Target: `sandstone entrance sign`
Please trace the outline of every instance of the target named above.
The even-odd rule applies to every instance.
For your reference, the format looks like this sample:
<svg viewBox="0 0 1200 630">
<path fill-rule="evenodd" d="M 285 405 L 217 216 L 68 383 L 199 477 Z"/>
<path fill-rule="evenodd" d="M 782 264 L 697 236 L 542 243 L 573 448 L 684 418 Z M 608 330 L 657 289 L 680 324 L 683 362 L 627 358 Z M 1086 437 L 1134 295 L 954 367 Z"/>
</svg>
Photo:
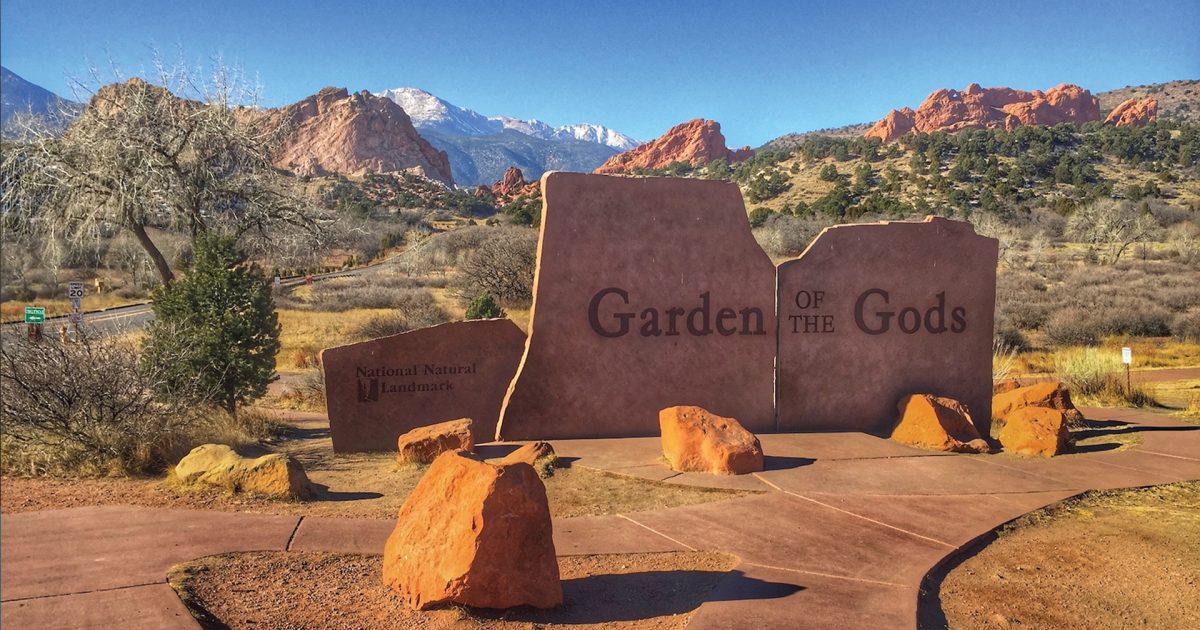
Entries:
<svg viewBox="0 0 1200 630">
<path fill-rule="evenodd" d="M 449 323 L 355 344 L 323 350 L 321 360 L 325 376 L 327 406 L 334 449 L 338 452 L 396 450 L 398 436 L 416 427 L 464 417 L 473 419 L 473 436 L 476 442 L 492 441 L 503 397 L 515 372 L 524 346 L 524 333 L 508 319 L 497 319 Z"/>
<path fill-rule="evenodd" d="M 824 230 L 798 259 L 781 264 L 778 271 L 779 338 L 777 399 L 779 431 L 887 431 L 897 418 L 896 403 L 905 395 L 925 392 L 965 403 L 982 435 L 988 435 L 990 420 L 993 328 L 998 241 L 975 234 L 971 224 L 930 217 L 923 222 L 891 222 L 837 226 Z"/>
<path fill-rule="evenodd" d="M 696 405 L 739 420 L 749 431 L 773 431 L 773 367 L 776 344 L 773 264 L 752 237 L 738 186 L 727 182 L 662 178 L 628 178 L 551 172 L 542 178 L 544 204 L 529 338 L 520 369 L 505 401 L 498 437 L 506 440 L 656 435 L 660 409 L 678 405 Z"/>
</svg>

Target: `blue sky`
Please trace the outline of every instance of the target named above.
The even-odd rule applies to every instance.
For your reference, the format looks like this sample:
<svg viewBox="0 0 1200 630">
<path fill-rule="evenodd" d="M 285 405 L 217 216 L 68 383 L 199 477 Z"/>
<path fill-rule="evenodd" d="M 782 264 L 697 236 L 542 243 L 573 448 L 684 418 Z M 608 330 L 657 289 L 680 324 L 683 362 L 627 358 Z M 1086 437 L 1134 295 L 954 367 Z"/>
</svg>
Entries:
<svg viewBox="0 0 1200 630">
<path fill-rule="evenodd" d="M 402 2 L 230 1 L 0 0 L 0 63 L 30 81 L 69 96 L 67 76 L 82 74 L 89 60 L 107 63 L 111 57 L 127 76 L 148 68 L 154 48 L 173 58 L 180 49 L 196 61 L 218 54 L 260 78 L 268 106 L 292 102 L 328 85 L 374 90 L 413 85 L 485 114 L 537 118 L 550 123 L 599 122 L 644 140 L 695 116 L 719 120 L 731 145 L 758 145 L 781 134 L 879 119 L 892 107 L 915 106 L 937 87 L 964 88 L 969 82 L 1034 89 L 1072 81 L 1096 92 L 1129 85 L 1200 77 L 1200 1 L 1029 2 L 1024 0 L 936 2 L 623 2 Z"/>
</svg>

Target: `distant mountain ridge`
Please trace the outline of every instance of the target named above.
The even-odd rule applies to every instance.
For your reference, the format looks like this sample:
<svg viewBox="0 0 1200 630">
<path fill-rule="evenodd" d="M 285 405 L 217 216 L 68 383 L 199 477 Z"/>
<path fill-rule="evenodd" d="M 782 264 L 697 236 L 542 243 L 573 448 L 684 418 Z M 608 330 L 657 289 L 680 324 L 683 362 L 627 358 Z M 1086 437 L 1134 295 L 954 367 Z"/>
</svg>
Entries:
<svg viewBox="0 0 1200 630">
<path fill-rule="evenodd" d="M 403 87 L 381 91 L 375 95 L 391 99 L 404 109 L 418 129 L 426 129 L 449 135 L 492 135 L 510 129 L 542 139 L 576 139 L 605 145 L 621 151 L 630 149 L 641 143 L 626 135 L 600 124 L 582 123 L 554 127 L 535 119 L 522 119 L 506 116 L 485 116 L 473 110 L 458 106 L 419 88 Z"/>
<path fill-rule="evenodd" d="M 83 106 L 75 102 L 61 97 L 43 88 L 24 79 L 7 68 L 0 66 L 0 128 L 4 137 L 8 138 L 19 134 L 16 124 L 16 117 L 23 113 L 41 119 L 52 127 L 60 130 L 65 128 Z"/>
<path fill-rule="evenodd" d="M 1200 80 L 1178 80 L 1168 82 L 1127 87 L 1095 93 L 1102 113 L 1106 114 L 1127 100 L 1151 97 L 1159 102 L 1158 118 L 1165 121 L 1188 122 L 1200 122 Z M 789 133 L 773 139 L 761 146 L 758 150 L 787 150 L 799 144 L 808 136 L 852 137 L 864 135 L 875 123 L 874 121 L 847 125 L 841 127 Z"/>
<path fill-rule="evenodd" d="M 532 180 L 549 170 L 589 172 L 617 153 L 634 148 L 641 143 L 626 135 L 600 124 L 583 123 L 554 127 L 542 121 L 504 116 L 485 116 L 473 110 L 458 106 L 419 88 L 394 88 L 375 94 L 391 100 L 407 112 L 415 127 L 435 146 L 449 155 L 456 182 L 467 185 L 489 185 L 502 178 L 509 166 L 517 166 Z"/>
<path fill-rule="evenodd" d="M 558 170 L 578 172 L 589 172 L 616 153 L 616 149 L 595 143 L 572 139 L 547 140 L 511 129 L 488 135 L 453 135 L 425 129 L 418 132 L 432 145 L 448 155 L 455 182 L 461 185 L 490 185 L 503 177 L 508 167 L 517 166 L 531 180 L 537 180 L 545 171 Z"/>
</svg>

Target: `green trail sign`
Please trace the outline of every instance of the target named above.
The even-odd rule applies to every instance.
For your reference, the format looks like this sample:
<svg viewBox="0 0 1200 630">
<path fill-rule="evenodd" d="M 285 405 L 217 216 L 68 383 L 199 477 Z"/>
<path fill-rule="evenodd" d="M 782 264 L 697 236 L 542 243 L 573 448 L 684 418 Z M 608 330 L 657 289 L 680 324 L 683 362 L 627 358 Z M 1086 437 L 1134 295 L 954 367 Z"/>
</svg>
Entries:
<svg viewBox="0 0 1200 630">
<path fill-rule="evenodd" d="M 26 306 L 24 312 L 24 321 L 28 324 L 42 324 L 45 320 L 45 307 Z"/>
</svg>

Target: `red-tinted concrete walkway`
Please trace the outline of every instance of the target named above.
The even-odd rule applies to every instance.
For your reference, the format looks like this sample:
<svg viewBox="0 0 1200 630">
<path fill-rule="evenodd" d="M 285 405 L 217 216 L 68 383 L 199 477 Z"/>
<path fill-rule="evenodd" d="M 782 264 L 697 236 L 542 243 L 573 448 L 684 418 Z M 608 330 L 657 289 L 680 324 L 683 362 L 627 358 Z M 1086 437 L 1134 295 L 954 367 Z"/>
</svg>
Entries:
<svg viewBox="0 0 1200 630">
<path fill-rule="evenodd" d="M 912 628 L 916 623 L 919 585 L 927 572 L 981 535 L 1022 514 L 1089 489 L 1139 486 L 1200 478 L 1200 427 L 1184 425 L 1165 415 L 1132 411 L 1085 410 L 1089 418 L 1131 422 L 1132 428 L 1113 427 L 1112 431 L 1141 433 L 1143 443 L 1135 449 L 1115 452 L 1100 444 L 1087 452 L 1050 459 L 931 454 L 862 434 L 763 435 L 768 470 L 752 476 L 728 477 L 671 473 L 659 461 L 658 439 L 557 441 L 554 447 L 574 464 L 673 483 L 763 490 L 761 494 L 699 505 L 621 515 L 556 520 L 554 541 L 560 555 L 714 549 L 737 555 L 742 561 L 709 596 L 688 627 L 833 627 Z M 191 628 L 198 627 L 163 580 L 170 565 L 209 554 L 254 550 L 307 550 L 378 553 L 395 522 L 118 507 L 91 507 L 3 516 L 0 526 L 0 578 L 3 628 Z"/>
</svg>

